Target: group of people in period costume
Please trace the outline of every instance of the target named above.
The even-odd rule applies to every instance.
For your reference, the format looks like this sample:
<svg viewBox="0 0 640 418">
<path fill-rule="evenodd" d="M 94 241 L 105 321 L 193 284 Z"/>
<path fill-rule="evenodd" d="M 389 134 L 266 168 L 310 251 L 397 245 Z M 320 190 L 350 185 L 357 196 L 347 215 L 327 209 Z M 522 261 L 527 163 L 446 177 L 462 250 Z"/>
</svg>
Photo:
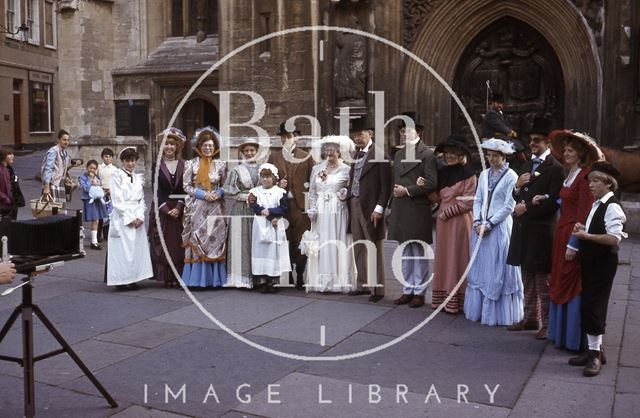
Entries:
<svg viewBox="0 0 640 418">
<path fill-rule="evenodd" d="M 135 288 L 138 281 L 154 277 L 168 288 L 179 287 L 176 272 L 191 289 L 223 287 L 258 288 L 265 293 L 275 292 L 278 285 L 288 285 L 311 292 L 344 292 L 352 295 L 367 294 L 372 303 L 384 298 L 384 238 L 398 242 L 402 254 L 401 271 L 393 271 L 402 284 L 402 295 L 393 304 L 423 307 L 429 278 L 433 275 L 431 306 L 488 325 L 506 326 L 509 331 L 535 331 L 535 339 L 550 339 L 556 346 L 582 352 L 568 363 L 584 367 L 585 376 L 595 376 L 606 361 L 602 346 L 608 300 L 617 266 L 617 246 L 624 237 L 625 215 L 615 197 L 617 170 L 606 161 L 592 137 L 568 130 L 552 130 L 549 121 L 538 117 L 528 135 L 531 158 L 512 165 L 517 135 L 505 122 L 499 99 L 494 100 L 483 129 L 488 137 L 480 144 L 489 166 L 477 176 L 470 166 L 471 152 L 465 136 L 451 135 L 435 147 L 435 152 L 421 140 L 422 125 L 414 112 L 403 113 L 398 131 L 401 143 L 390 162 L 382 147 L 376 148 L 373 130 L 366 118 L 353 119 L 349 136 L 328 136 L 314 144 L 322 158 L 314 165 L 314 156 L 298 146 L 299 131 L 293 123 L 281 124 L 278 132 L 283 148 L 271 152 L 267 161 L 259 155 L 260 143 L 248 138 L 238 146 L 240 162 L 230 169 L 220 158 L 221 138 L 212 127 L 196 131 L 193 160 L 180 159 L 186 138 L 178 128 L 165 131 L 154 197 L 158 210 L 146 214 L 142 177 L 134 172 L 138 153 L 131 147 L 120 152 L 121 168 L 110 167 L 113 151 L 103 166 L 91 159 L 81 180 L 86 220 L 91 222 L 93 248 L 99 220 L 108 221 L 107 284 L 123 289 Z M 46 155 L 43 165 L 43 195 L 60 200 L 68 163 L 68 133 Z M 0 209 L 10 214 L 15 201 L 9 158 L 0 152 Z M 434 266 L 430 265 L 433 221 L 436 225 Z M 102 187 L 108 193 L 101 195 L 91 190 Z M 225 212 L 225 196 L 231 211 Z M 113 209 L 108 213 L 105 197 Z"/>
</svg>

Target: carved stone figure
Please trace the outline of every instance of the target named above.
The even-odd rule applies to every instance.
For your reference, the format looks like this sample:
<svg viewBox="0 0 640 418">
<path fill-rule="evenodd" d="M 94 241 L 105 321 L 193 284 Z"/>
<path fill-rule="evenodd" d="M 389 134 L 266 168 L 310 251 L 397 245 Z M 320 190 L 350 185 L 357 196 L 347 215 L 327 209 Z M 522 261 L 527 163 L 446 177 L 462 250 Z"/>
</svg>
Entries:
<svg viewBox="0 0 640 418">
<path fill-rule="evenodd" d="M 364 36 L 344 32 L 337 35 L 335 44 L 336 46 L 334 72 L 334 88 L 336 103 L 336 107 L 347 107 L 364 106 L 366 94 L 367 40 Z M 356 29 L 360 29 L 359 20 L 353 14 L 349 16 L 349 27 Z"/>
</svg>

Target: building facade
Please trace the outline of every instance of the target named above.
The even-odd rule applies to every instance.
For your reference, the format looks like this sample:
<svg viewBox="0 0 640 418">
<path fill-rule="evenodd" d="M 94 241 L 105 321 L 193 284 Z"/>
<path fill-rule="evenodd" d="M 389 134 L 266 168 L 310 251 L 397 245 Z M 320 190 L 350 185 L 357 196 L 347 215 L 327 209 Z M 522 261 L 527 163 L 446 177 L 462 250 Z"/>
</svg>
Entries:
<svg viewBox="0 0 640 418">
<path fill-rule="evenodd" d="M 317 119 L 321 135 L 338 132 L 340 109 L 349 108 L 351 114 L 383 114 L 386 119 L 407 110 L 417 110 L 425 126 L 424 141 L 434 145 L 452 132 L 471 134 L 469 119 L 478 128 L 485 110 L 488 90 L 506 96 L 505 114 L 518 133 L 526 134 L 536 116 L 550 117 L 555 127 L 571 128 L 592 134 L 602 143 L 617 148 L 640 143 L 640 93 L 639 48 L 640 6 L 634 0 L 546 0 L 535 2 L 524 0 L 393 0 L 65 0 L 58 2 L 59 51 L 60 123 L 78 140 L 79 152 L 96 156 L 104 144 L 120 147 L 133 144 L 143 148 L 146 158 L 152 158 L 157 134 L 172 121 L 190 137 L 198 127 L 209 125 L 219 128 L 220 120 L 229 115 L 231 123 L 240 124 L 261 116 L 256 124 L 273 135 L 281 121 L 293 115 L 310 115 L 298 120 L 308 135 Z M 256 135 L 250 127 L 231 127 L 230 136 Z M 256 97 L 247 92 L 259 93 L 266 105 L 264 114 L 256 115 Z M 356 31 L 300 29 L 319 25 L 351 28 Z M 288 29 L 295 30 L 248 46 L 256 38 Z M 468 120 L 445 86 L 453 88 L 469 116 Z M 386 139 L 391 146 L 396 140 L 394 129 L 386 128 Z M 366 31 L 387 41 L 364 36 L 356 30 Z"/>
<path fill-rule="evenodd" d="M 60 128 L 59 117 L 60 85 L 58 67 L 58 47 L 56 13 L 56 2 L 52 0 L 0 0 L 0 145 L 7 145 L 19 149 L 28 144 L 37 143 L 49 143 L 54 140 L 56 131 Z"/>
</svg>

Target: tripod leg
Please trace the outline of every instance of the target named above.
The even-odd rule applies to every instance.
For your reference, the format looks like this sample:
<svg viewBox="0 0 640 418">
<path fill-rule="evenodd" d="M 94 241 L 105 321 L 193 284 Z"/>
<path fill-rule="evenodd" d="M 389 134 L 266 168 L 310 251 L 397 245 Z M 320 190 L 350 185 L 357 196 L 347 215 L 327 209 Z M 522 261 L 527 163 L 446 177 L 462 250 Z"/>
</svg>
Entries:
<svg viewBox="0 0 640 418">
<path fill-rule="evenodd" d="M 19 315 L 21 310 L 21 306 L 17 306 L 12 313 L 0 332 L 0 344 L 16 320 Z"/>
<path fill-rule="evenodd" d="M 34 382 L 35 378 L 34 370 L 33 349 L 33 306 L 23 306 L 22 309 L 23 335 L 23 365 L 24 387 L 24 394 L 25 416 L 28 417 L 33 417 L 35 413 L 35 386 Z"/>
<path fill-rule="evenodd" d="M 108 402 L 111 407 L 115 409 L 118 405 L 111 396 L 72 349 L 53 325 L 39 308 L 38 306 L 34 305 L 33 309 L 36 315 L 55 338 L 62 347 L 78 366 L 82 370 L 85 375 L 94 385 Z"/>
</svg>

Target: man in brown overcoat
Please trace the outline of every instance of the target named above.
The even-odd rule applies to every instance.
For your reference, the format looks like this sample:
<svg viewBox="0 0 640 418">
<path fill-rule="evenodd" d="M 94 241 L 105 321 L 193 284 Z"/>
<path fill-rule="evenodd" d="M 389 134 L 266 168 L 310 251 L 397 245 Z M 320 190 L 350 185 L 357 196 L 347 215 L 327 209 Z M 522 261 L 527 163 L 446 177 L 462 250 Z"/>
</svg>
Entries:
<svg viewBox="0 0 640 418">
<path fill-rule="evenodd" d="M 276 166 L 281 179 L 280 186 L 288 191 L 288 210 L 286 218 L 289 223 L 287 230 L 287 237 L 289 244 L 289 252 L 292 264 L 295 264 L 296 279 L 295 284 L 297 289 L 302 289 L 304 284 L 303 277 L 307 260 L 306 256 L 301 253 L 299 247 L 303 233 L 310 229 L 310 220 L 306 214 L 305 195 L 308 191 L 308 187 L 312 168 L 314 164 L 310 154 L 296 146 L 300 131 L 294 126 L 292 130 L 287 130 L 284 121 L 280 126 L 278 133 L 282 142 L 282 150 L 271 151 L 268 162 Z M 290 284 L 294 284 L 292 277 Z"/>
<path fill-rule="evenodd" d="M 427 278 L 429 274 L 428 248 L 425 244 L 432 244 L 432 225 L 431 204 L 427 197 L 430 192 L 437 189 L 437 163 L 433 152 L 421 141 L 417 129 L 422 129 L 414 112 L 407 112 L 402 114 L 413 121 L 413 127 L 403 120 L 400 126 L 400 137 L 405 146 L 394 155 L 393 176 L 393 188 L 390 208 L 388 240 L 397 240 L 401 245 L 406 243 L 402 253 L 403 295 L 393 302 L 399 305 L 409 303 L 413 309 L 424 305 Z M 425 185 L 420 187 L 416 184 L 419 177 L 424 177 Z"/>
<path fill-rule="evenodd" d="M 391 188 L 390 167 L 388 156 L 384 156 L 384 162 L 374 162 L 375 156 L 375 147 L 373 141 L 373 130 L 363 117 L 352 121 L 351 137 L 356 146 L 356 153 L 350 175 L 349 203 L 350 227 L 354 242 L 362 240 L 371 242 L 375 245 L 376 267 L 375 277 L 368 278 L 371 273 L 367 268 L 367 257 L 372 256 L 363 243 L 354 245 L 354 253 L 357 270 L 357 287 L 350 294 L 364 294 L 368 293 L 365 287 L 369 282 L 377 287 L 370 287 L 371 294 L 369 301 L 378 302 L 384 296 L 384 262 L 383 241 L 385 237 L 385 231 L 383 219 L 384 211 L 388 202 Z"/>
</svg>

